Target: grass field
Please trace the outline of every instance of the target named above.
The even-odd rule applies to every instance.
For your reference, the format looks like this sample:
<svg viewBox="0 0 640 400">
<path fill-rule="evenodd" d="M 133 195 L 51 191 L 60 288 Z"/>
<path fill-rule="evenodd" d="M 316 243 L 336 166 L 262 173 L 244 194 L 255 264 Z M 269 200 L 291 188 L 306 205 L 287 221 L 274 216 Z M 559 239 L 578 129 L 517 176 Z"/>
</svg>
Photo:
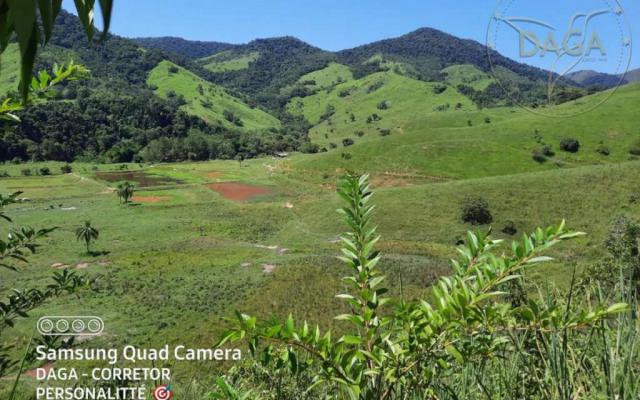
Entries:
<svg viewBox="0 0 640 400">
<path fill-rule="evenodd" d="M 157 87 L 156 93 L 164 98 L 171 92 L 184 96 L 187 103 L 183 107 L 186 112 L 200 117 L 209 122 L 218 122 L 230 128 L 237 128 L 252 131 L 264 130 L 281 126 L 278 119 L 261 110 L 251 107 L 227 93 L 225 89 L 202 79 L 189 71 L 168 61 L 163 61 L 149 73 L 148 84 Z M 239 126 L 229 121 L 224 115 L 225 111 L 231 112 L 240 118 L 243 125 Z"/>
<path fill-rule="evenodd" d="M 456 119 L 466 122 L 468 113 L 475 109 L 470 100 L 449 86 L 439 94 L 435 92 L 441 84 L 422 82 L 389 71 L 373 74 L 361 79 L 349 81 L 305 98 L 295 98 L 287 105 L 290 112 L 304 115 L 311 123 L 316 125 L 311 132 L 311 139 L 323 145 L 340 144 L 345 137 L 358 141 L 368 141 L 380 138 L 381 133 L 388 129 L 390 135 L 403 134 L 408 128 L 408 124 L 414 121 L 430 120 L 429 126 L 433 123 L 438 124 L 440 117 L 454 115 Z"/>
</svg>

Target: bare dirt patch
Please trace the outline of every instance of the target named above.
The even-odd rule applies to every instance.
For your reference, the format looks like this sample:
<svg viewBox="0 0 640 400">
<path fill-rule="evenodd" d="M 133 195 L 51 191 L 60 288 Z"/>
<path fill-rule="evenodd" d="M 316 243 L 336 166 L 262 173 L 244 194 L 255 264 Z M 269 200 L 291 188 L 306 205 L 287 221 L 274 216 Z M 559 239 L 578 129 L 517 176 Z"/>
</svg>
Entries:
<svg viewBox="0 0 640 400">
<path fill-rule="evenodd" d="M 270 193 L 270 190 L 264 187 L 236 182 L 226 182 L 222 183 L 216 183 L 207 185 L 207 187 L 217 192 L 222 196 L 227 199 L 235 201 L 244 201 L 252 199 L 259 196 L 265 195 Z"/>
<path fill-rule="evenodd" d="M 276 269 L 276 265 L 272 264 L 263 264 L 262 267 L 263 272 L 267 274 L 271 274 Z"/>
<path fill-rule="evenodd" d="M 213 171 L 211 172 L 205 173 L 205 177 L 208 178 L 213 179 L 218 178 L 222 176 L 222 173 L 220 172 Z"/>
<path fill-rule="evenodd" d="M 37 373 L 38 369 L 48 372 L 52 369 L 53 369 L 54 365 L 53 363 L 47 363 L 42 366 L 38 368 L 32 369 L 24 372 L 23 375 L 29 377 L 33 378 L 37 378 Z"/>
<path fill-rule="evenodd" d="M 167 196 L 133 196 L 132 201 L 138 203 L 157 203 L 169 200 L 171 198 Z"/>
</svg>

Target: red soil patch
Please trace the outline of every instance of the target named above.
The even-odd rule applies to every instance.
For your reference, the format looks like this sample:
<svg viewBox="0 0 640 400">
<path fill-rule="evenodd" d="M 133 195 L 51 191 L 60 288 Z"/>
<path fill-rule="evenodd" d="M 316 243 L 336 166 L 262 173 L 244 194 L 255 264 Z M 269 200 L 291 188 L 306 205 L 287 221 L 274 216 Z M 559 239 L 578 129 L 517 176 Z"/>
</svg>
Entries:
<svg viewBox="0 0 640 400">
<path fill-rule="evenodd" d="M 270 193 L 268 189 L 263 187 L 245 184 L 237 182 L 226 182 L 222 183 L 217 183 L 208 185 L 209 188 L 217 192 L 222 196 L 227 199 L 235 201 L 242 201 L 249 200 L 256 197 Z"/>
<path fill-rule="evenodd" d="M 35 369 L 29 370 L 23 373 L 23 375 L 29 377 L 33 378 L 37 378 L 37 370 L 39 369 L 48 372 L 52 369 L 53 369 L 54 365 L 53 363 L 47 363 L 40 367 Z"/>
<path fill-rule="evenodd" d="M 169 200 L 169 197 L 163 196 L 133 196 L 132 200 L 133 202 L 142 203 L 158 203 L 164 201 Z"/>
</svg>

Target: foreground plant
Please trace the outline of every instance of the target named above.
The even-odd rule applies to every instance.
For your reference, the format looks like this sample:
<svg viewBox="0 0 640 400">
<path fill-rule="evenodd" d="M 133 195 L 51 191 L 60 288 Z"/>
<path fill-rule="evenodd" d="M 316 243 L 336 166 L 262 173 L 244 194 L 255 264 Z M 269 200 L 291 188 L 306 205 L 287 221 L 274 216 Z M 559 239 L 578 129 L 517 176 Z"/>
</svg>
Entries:
<svg viewBox="0 0 640 400">
<path fill-rule="evenodd" d="M 13 344 L 2 341 L 4 332 L 13 327 L 19 319 L 28 317 L 28 313 L 40 306 L 49 299 L 65 294 L 71 293 L 88 284 L 88 280 L 74 271 L 66 270 L 55 272 L 52 277 L 52 282 L 43 289 L 36 288 L 20 289 L 13 289 L 2 293 L 4 298 L 0 301 L 0 378 L 4 378 L 19 361 L 10 355 Z M 56 230 L 56 228 L 51 228 L 36 230 L 30 227 L 11 227 L 5 239 L 0 239 L 0 266 L 17 272 L 19 266 L 27 264 L 29 255 L 36 252 L 40 246 L 38 242 Z M 6 224 L 13 222 L 4 209 L 11 204 L 19 203 L 21 192 L 17 192 L 9 195 L 0 195 L 0 216 Z"/>
<path fill-rule="evenodd" d="M 259 322 L 255 317 L 238 313 L 232 328 L 220 339 L 219 346 L 239 341 L 246 341 L 253 364 L 249 370 L 285 371 L 292 385 L 304 385 L 305 397 L 362 399 L 449 398 L 504 398 L 515 396 L 570 399 L 580 394 L 568 385 L 556 387 L 546 379 L 560 366 L 567 366 L 557 358 L 547 357 L 554 351 L 564 351 L 563 357 L 570 357 L 573 350 L 567 339 L 571 332 L 606 332 L 610 318 L 630 309 L 622 302 L 611 306 L 588 303 L 586 309 L 558 301 L 533 300 L 520 293 L 518 302 L 509 288 L 522 287 L 526 271 L 552 259 L 543 253 L 557 244 L 584 235 L 566 230 L 564 222 L 556 227 L 540 229 L 512 244 L 510 254 L 498 256 L 494 254 L 501 242 L 481 232 L 467 234 L 467 244 L 459 249 L 459 259 L 452 263 L 454 275 L 440 279 L 431 291 L 433 299 L 414 302 L 399 301 L 391 308 L 383 284 L 385 277 L 378 265 L 381 257 L 375 246 L 379 239 L 371 220 L 374 210 L 368 176 L 348 175 L 340 183 L 339 194 L 347 205 L 339 210 L 351 230 L 341 238 L 343 244 L 341 260 L 350 268 L 351 274 L 343 279 L 351 291 L 337 296 L 348 303 L 352 313 L 336 316 L 352 325 L 351 331 L 335 340 L 330 331 L 322 332 L 318 326 L 310 327 L 307 322 L 297 323 L 291 315 L 286 321 Z M 501 385 L 484 378 L 479 371 L 490 371 L 493 362 L 501 363 L 522 356 L 529 363 L 540 365 L 541 378 L 525 384 L 517 374 Z M 219 392 L 230 393 L 228 382 L 218 380 Z M 549 343 L 548 339 L 556 339 L 559 332 L 565 341 Z M 267 386 L 266 393 L 276 389 Z M 485 387 L 490 382 L 496 387 Z M 279 392 L 275 397 L 284 398 Z"/>
<path fill-rule="evenodd" d="M 85 243 L 87 254 L 91 254 L 90 245 L 92 241 L 96 241 L 99 237 L 99 230 L 92 226 L 91 221 L 85 221 L 84 225 L 76 229 L 76 239 Z"/>
</svg>

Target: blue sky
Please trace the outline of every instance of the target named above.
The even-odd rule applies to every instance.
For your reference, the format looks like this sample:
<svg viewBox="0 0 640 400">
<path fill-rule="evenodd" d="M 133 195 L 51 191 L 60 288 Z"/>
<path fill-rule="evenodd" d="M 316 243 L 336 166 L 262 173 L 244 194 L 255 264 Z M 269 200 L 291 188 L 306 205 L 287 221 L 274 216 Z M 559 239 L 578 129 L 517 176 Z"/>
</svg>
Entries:
<svg viewBox="0 0 640 400">
<path fill-rule="evenodd" d="M 245 43 L 253 39 L 288 35 L 295 36 L 311 44 L 327 50 L 340 50 L 382 39 L 401 35 L 421 27 L 433 27 L 460 37 L 473 39 L 485 44 L 489 23 L 497 4 L 496 0 L 460 0 L 452 1 L 430 0 L 251 0 L 216 1 L 207 0 L 115 0 L 114 20 L 111 32 L 127 37 L 150 36 L 176 36 L 194 40 L 206 40 L 236 43 Z M 555 21 L 564 26 L 570 15 L 577 11 L 576 7 L 586 10 L 615 0 L 546 0 L 535 2 L 527 0 L 515 0 L 520 4 L 516 12 L 539 18 L 562 16 L 565 22 Z M 640 20 L 640 0 L 620 0 L 631 24 Z M 640 65 L 640 21 L 632 29 L 635 39 L 632 66 L 637 69 Z M 73 10 L 73 0 L 64 0 L 64 8 Z M 517 37 L 514 42 L 512 58 L 516 58 Z M 613 64 L 599 69 L 614 69 Z M 536 3 L 536 10 L 531 9 L 531 3 Z M 509 53 L 509 50 L 499 48 L 502 52 Z"/>
</svg>

